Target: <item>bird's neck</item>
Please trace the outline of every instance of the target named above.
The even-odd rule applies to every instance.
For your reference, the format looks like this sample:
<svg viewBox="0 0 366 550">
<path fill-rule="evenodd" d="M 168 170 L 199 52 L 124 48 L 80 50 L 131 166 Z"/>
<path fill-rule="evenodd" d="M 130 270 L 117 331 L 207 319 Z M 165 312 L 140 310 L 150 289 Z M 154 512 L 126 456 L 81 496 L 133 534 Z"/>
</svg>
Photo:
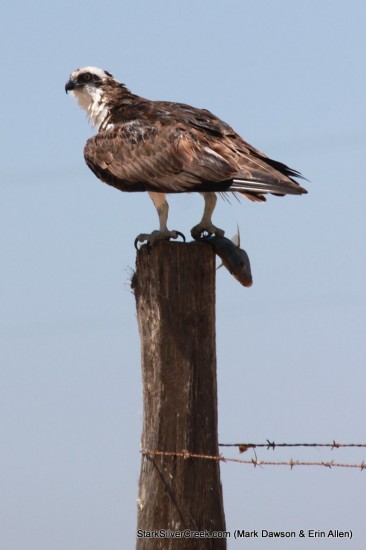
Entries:
<svg viewBox="0 0 366 550">
<path fill-rule="evenodd" d="M 76 98 L 81 108 L 85 110 L 90 121 L 94 126 L 98 127 L 98 130 L 105 130 L 108 126 L 113 118 L 113 114 L 116 110 L 120 110 L 131 105 L 138 97 L 130 92 L 123 84 L 94 88 L 87 93 L 75 93 Z"/>
<path fill-rule="evenodd" d="M 108 105 L 103 92 L 101 88 L 95 90 L 95 92 L 91 95 L 90 102 L 86 109 L 87 113 L 89 119 L 93 125 L 99 128 L 108 115 L 109 114 Z"/>
</svg>

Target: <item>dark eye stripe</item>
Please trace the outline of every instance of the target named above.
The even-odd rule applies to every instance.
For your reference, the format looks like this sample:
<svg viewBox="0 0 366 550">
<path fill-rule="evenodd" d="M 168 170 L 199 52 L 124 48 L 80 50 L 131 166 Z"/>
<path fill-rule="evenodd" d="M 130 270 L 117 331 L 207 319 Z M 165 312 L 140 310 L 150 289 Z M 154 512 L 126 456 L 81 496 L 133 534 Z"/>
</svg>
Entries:
<svg viewBox="0 0 366 550">
<path fill-rule="evenodd" d="M 96 74 L 89 72 L 83 72 L 77 76 L 77 80 L 82 84 L 85 83 L 93 83 L 97 85 L 101 84 L 103 79 L 99 76 Z"/>
<path fill-rule="evenodd" d="M 97 82 L 101 81 L 100 77 L 94 74 L 87 72 L 88 73 L 83 73 L 78 76 L 78 80 L 82 82 L 89 82 L 94 81 L 92 82 Z"/>
</svg>

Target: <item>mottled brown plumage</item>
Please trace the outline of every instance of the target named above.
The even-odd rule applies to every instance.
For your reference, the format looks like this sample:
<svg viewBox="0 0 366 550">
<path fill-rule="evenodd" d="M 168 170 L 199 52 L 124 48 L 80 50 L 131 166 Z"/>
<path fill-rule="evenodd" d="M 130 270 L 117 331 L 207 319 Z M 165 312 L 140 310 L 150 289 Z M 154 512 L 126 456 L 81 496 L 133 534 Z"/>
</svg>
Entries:
<svg viewBox="0 0 366 550">
<path fill-rule="evenodd" d="M 133 94 L 122 84 L 116 81 L 109 73 L 90 67 L 73 72 L 66 86 L 67 91 L 71 90 L 88 113 L 92 121 L 99 126 L 97 135 L 87 141 L 84 151 L 86 163 L 98 178 L 120 190 L 129 192 L 142 191 L 150 192 L 158 211 L 162 229 L 167 231 L 165 218 L 160 212 L 165 199 L 159 199 L 155 194 L 191 192 L 209 193 L 214 192 L 238 192 L 255 201 L 264 201 L 266 193 L 278 195 L 307 193 L 296 181 L 294 177 L 301 177 L 299 173 L 283 164 L 269 158 L 246 142 L 227 124 L 205 109 L 198 109 L 185 104 L 161 101 L 150 101 Z M 209 231 L 218 229 L 211 225 L 211 215 L 216 201 L 211 197 L 208 201 L 202 223 L 209 226 L 200 229 Z"/>
</svg>

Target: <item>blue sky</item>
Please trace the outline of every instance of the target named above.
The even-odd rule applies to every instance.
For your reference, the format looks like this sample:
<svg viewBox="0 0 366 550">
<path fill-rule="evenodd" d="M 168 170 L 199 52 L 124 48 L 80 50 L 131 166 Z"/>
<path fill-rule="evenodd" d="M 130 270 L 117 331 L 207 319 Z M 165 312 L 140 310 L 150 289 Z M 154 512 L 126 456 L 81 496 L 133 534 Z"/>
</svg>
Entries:
<svg viewBox="0 0 366 550">
<path fill-rule="evenodd" d="M 265 205 L 220 201 L 213 220 L 231 236 L 239 223 L 243 245 L 251 259 L 254 287 L 243 289 L 224 269 L 217 273 L 217 342 L 219 397 L 219 438 L 221 442 L 252 441 L 364 441 L 366 259 L 365 254 L 365 96 L 366 6 L 362 0 L 280 1 L 178 2 L 159 1 L 49 2 L 36 0 L 30 3 L 15 1 L 3 7 L 1 42 L 2 49 L 0 224 L 1 239 L 0 380 L 1 454 L 0 547 L 9 550 L 114 550 L 134 547 L 142 408 L 139 347 L 134 299 L 128 283 L 135 262 L 134 237 L 157 226 L 156 212 L 145 194 L 123 194 L 98 182 L 83 162 L 83 142 L 93 133 L 84 114 L 63 90 L 70 72 L 81 65 L 96 65 L 110 71 L 134 92 L 149 98 L 181 101 L 212 110 L 264 153 L 301 171 L 309 180 L 307 197 L 270 198 Z M 227 529 L 353 529 L 354 538 L 346 546 L 358 550 L 364 546 L 364 473 L 350 470 L 258 468 L 221 464 Z M 364 451 L 256 451 L 259 459 L 333 460 L 359 463 L 366 458 Z M 170 224 L 188 234 L 201 215 L 202 198 L 191 195 L 171 197 Z M 259 539 L 251 542 L 253 548 L 283 548 L 286 543 Z M 341 540 L 317 540 L 317 547 L 345 548 Z M 291 548 L 305 547 L 301 540 L 291 541 Z M 229 550 L 243 545 L 231 540 Z"/>
</svg>

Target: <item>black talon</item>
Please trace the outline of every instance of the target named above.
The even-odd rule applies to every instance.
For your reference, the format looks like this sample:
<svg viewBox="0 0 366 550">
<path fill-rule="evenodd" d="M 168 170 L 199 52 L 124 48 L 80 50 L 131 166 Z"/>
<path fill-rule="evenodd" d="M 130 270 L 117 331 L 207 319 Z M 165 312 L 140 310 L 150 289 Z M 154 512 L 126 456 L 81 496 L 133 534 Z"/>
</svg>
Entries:
<svg viewBox="0 0 366 550">
<path fill-rule="evenodd" d="M 138 247 L 139 237 L 138 235 L 134 241 L 134 246 L 136 250 L 139 250 L 143 244 L 143 242 L 140 247 Z M 178 236 L 174 238 L 176 238 L 181 237 L 183 242 L 187 242 L 186 241 L 184 234 L 178 231 L 175 231 L 177 235 Z M 149 245 L 150 245 L 150 241 L 146 241 L 146 244 Z M 168 238 L 167 240 L 169 240 Z"/>
<path fill-rule="evenodd" d="M 135 241 L 134 242 L 134 246 L 137 251 L 140 250 L 140 249 L 143 244 L 143 242 L 140 247 L 138 247 L 139 237 L 136 237 Z M 146 243 L 149 244 L 149 241 Z"/>
<path fill-rule="evenodd" d="M 177 237 L 180 236 L 182 238 L 183 242 L 187 242 L 186 241 L 184 234 L 178 231 L 176 231 L 177 235 Z"/>
</svg>

